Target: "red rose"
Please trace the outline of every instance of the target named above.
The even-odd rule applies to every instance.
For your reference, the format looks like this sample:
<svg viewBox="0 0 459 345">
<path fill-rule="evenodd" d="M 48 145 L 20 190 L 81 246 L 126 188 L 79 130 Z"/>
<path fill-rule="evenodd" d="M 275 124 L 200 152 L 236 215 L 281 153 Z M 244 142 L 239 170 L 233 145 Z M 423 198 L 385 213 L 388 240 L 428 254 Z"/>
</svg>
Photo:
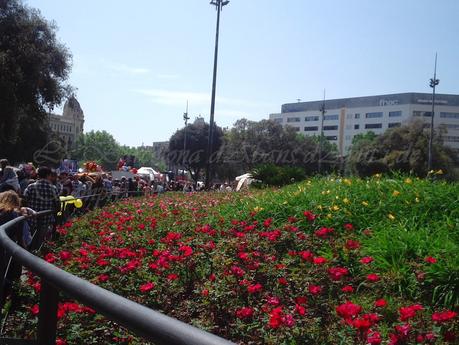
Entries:
<svg viewBox="0 0 459 345">
<path fill-rule="evenodd" d="M 254 312 L 252 308 L 248 307 L 242 307 L 244 308 L 237 309 L 236 312 L 236 317 L 240 319 L 247 319 L 252 317 Z"/>
<path fill-rule="evenodd" d="M 350 293 L 354 292 L 354 288 L 350 285 L 346 285 L 348 286 L 345 286 L 341 289 L 343 292 Z"/>
<path fill-rule="evenodd" d="M 317 295 L 321 293 L 322 289 L 322 287 L 321 286 L 313 285 L 309 285 L 308 289 L 311 294 L 313 295 Z"/>
<path fill-rule="evenodd" d="M 312 222 L 313 221 L 316 219 L 316 215 L 315 215 L 310 211 L 304 211 L 303 214 L 305 216 L 307 220 Z"/>
<path fill-rule="evenodd" d="M 447 310 L 443 312 L 437 312 L 432 314 L 432 321 L 433 321 L 438 324 L 446 322 L 451 320 L 457 316 L 457 313 L 449 310 Z"/>
<path fill-rule="evenodd" d="M 140 288 L 139 288 L 141 292 L 147 292 L 152 290 L 155 286 L 156 285 L 152 282 L 147 282 L 149 283 L 146 283 L 140 286 Z"/>
<path fill-rule="evenodd" d="M 313 263 L 317 265 L 321 265 L 326 263 L 328 260 L 326 258 L 322 257 L 318 256 L 320 257 L 314 257 L 313 259 Z"/>
<path fill-rule="evenodd" d="M 363 264 L 368 264 L 374 261 L 374 259 L 372 257 L 368 256 L 366 257 L 364 257 L 360 259 L 360 262 Z"/>
<path fill-rule="evenodd" d="M 378 308 L 383 308 L 387 306 L 387 302 L 383 299 L 379 299 L 375 301 L 374 306 Z"/>
<path fill-rule="evenodd" d="M 431 256 L 429 256 L 425 258 L 424 261 L 428 263 L 433 264 L 437 262 L 437 259 Z"/>
<path fill-rule="evenodd" d="M 372 273 L 373 274 L 368 274 L 367 276 L 367 280 L 371 282 L 376 282 L 380 280 L 380 279 L 379 275 Z"/>
</svg>

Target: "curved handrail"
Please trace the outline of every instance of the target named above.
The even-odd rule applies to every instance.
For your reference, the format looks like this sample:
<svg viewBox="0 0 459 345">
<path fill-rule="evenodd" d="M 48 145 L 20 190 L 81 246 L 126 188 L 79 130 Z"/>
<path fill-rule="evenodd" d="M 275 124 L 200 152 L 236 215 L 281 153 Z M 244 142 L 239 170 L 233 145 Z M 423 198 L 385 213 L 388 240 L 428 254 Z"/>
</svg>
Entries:
<svg viewBox="0 0 459 345">
<path fill-rule="evenodd" d="M 156 344 L 230 345 L 234 343 L 148 308 L 109 291 L 71 274 L 51 264 L 22 248 L 9 238 L 5 231 L 9 228 L 26 219 L 26 217 L 22 216 L 0 226 L 0 244 L 16 261 L 36 274 L 53 287 L 64 292 L 68 296 L 91 307 L 101 314 L 125 327 L 134 333 Z M 40 211 L 35 216 L 50 215 L 53 211 Z"/>
</svg>

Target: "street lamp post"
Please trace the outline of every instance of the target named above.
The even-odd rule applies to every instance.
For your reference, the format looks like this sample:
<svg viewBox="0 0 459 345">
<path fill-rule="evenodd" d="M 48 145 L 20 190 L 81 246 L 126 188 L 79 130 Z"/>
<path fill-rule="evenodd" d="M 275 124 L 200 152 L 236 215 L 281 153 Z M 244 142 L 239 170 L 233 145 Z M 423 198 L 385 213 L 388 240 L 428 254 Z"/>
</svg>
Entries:
<svg viewBox="0 0 459 345">
<path fill-rule="evenodd" d="M 432 111 L 431 115 L 430 134 L 428 150 L 428 166 L 427 170 L 429 173 L 432 169 L 432 147 L 433 145 L 434 127 L 435 95 L 435 88 L 439 83 L 439 79 L 436 78 L 437 57 L 437 53 L 436 52 L 435 58 L 434 77 L 430 79 L 430 83 L 429 84 L 432 89 L 433 89 L 432 100 Z"/>
<path fill-rule="evenodd" d="M 187 123 L 190 118 L 188 115 L 188 100 L 187 102 L 186 111 L 183 115 L 184 125 L 185 123 L 184 134 L 184 146 L 182 160 L 182 176 L 186 175 L 185 174 L 186 158 L 187 153 L 186 152 L 187 134 Z"/>
<path fill-rule="evenodd" d="M 229 1 L 227 0 L 213 0 L 209 3 L 215 6 L 217 11 L 216 35 L 215 42 L 214 60 L 212 88 L 211 103 L 210 115 L 209 128 L 207 160 L 206 175 L 206 188 L 209 189 L 211 180 L 211 159 L 213 151 L 213 142 L 214 120 L 215 105 L 216 87 L 217 70 L 218 52 L 219 32 L 220 18 L 220 13 L 222 10 L 223 6 L 228 5 Z"/>
<path fill-rule="evenodd" d="M 319 110 L 320 110 L 321 114 L 321 129 L 319 141 L 319 148 L 318 167 L 318 171 L 319 175 L 321 173 L 322 165 L 322 149 L 323 131 L 324 117 L 326 112 L 325 107 L 325 88 L 324 90 L 324 95 L 323 102 Z"/>
</svg>

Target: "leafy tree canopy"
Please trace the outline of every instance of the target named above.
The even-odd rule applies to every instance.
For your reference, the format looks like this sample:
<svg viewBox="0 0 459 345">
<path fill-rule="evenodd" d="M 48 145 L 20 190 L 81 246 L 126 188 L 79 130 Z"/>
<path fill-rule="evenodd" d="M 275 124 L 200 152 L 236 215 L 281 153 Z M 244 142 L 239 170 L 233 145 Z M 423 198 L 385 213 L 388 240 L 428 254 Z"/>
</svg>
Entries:
<svg viewBox="0 0 459 345">
<path fill-rule="evenodd" d="M 11 161 L 32 160 L 35 151 L 43 147 L 49 140 L 46 113 L 56 105 L 60 104 L 70 91 L 70 86 L 66 83 L 71 67 L 71 56 L 66 47 L 56 39 L 56 25 L 47 21 L 43 18 L 38 10 L 27 7 L 19 0 L 1 0 L 0 5 L 0 156 L 8 156 Z"/>
<path fill-rule="evenodd" d="M 423 121 L 417 120 L 400 127 L 389 129 L 381 135 L 377 136 L 369 134 L 363 135 L 356 140 L 352 147 L 348 160 L 348 167 L 352 173 L 362 176 L 368 176 L 379 172 L 398 171 L 402 172 L 413 173 L 419 176 L 425 176 L 427 172 L 428 144 L 430 130 L 425 128 Z M 436 169 L 441 169 L 445 171 L 452 170 L 454 153 L 449 147 L 444 146 L 441 137 L 441 130 L 436 130 L 434 135 L 433 154 L 433 167 Z"/>
<path fill-rule="evenodd" d="M 184 150 L 185 136 L 185 127 L 179 130 L 170 138 L 169 145 L 169 150 L 168 157 L 171 163 L 175 164 L 177 166 L 182 166 L 184 162 L 186 168 L 190 171 L 192 177 L 196 182 L 199 177 L 200 171 L 206 167 L 207 162 L 208 142 L 209 124 L 197 122 L 186 126 L 186 150 Z M 221 128 L 215 125 L 213 132 L 213 145 L 212 150 L 215 154 L 212 155 L 211 160 L 212 163 L 216 163 L 218 159 L 219 150 L 222 143 L 223 131 Z"/>
</svg>

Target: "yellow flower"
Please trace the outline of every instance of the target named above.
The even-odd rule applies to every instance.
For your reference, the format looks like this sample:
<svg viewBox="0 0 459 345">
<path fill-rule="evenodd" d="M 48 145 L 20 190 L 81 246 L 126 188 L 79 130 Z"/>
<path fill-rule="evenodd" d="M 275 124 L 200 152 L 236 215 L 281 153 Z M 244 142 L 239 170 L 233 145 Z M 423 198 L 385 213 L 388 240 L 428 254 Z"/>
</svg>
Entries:
<svg viewBox="0 0 459 345">
<path fill-rule="evenodd" d="M 378 173 L 373 176 L 376 178 L 381 178 L 382 174 L 380 173 Z"/>
<path fill-rule="evenodd" d="M 403 181 L 407 184 L 411 184 L 412 183 L 412 179 L 408 178 L 407 178 Z"/>
<path fill-rule="evenodd" d="M 323 206 L 321 205 L 319 205 L 316 207 L 320 210 L 324 209 L 323 208 Z"/>
<path fill-rule="evenodd" d="M 259 212 L 263 210 L 263 208 L 256 206 L 258 207 L 256 207 L 252 210 L 255 212 Z"/>
<path fill-rule="evenodd" d="M 336 198 L 334 199 L 339 200 L 340 197 L 338 195 L 334 197 Z"/>
<path fill-rule="evenodd" d="M 394 190 L 392 194 L 392 196 L 397 197 L 399 194 L 400 196 L 400 192 L 396 190 Z"/>
<path fill-rule="evenodd" d="M 351 201 L 347 198 L 344 198 L 343 201 L 344 204 L 349 204 L 350 202 Z"/>
<path fill-rule="evenodd" d="M 367 201 L 362 201 L 362 205 L 367 207 L 369 204 Z"/>
<path fill-rule="evenodd" d="M 332 214 L 329 213 L 329 215 L 328 213 L 326 217 L 329 219 L 331 219 L 333 217 Z"/>
<path fill-rule="evenodd" d="M 352 181 L 348 179 L 344 179 L 343 182 L 347 185 L 351 185 L 352 183 Z"/>
<path fill-rule="evenodd" d="M 419 203 L 420 200 L 417 196 L 415 199 L 416 203 Z"/>
<path fill-rule="evenodd" d="M 389 212 L 388 217 L 390 220 L 395 220 L 395 216 L 390 213 Z"/>
<path fill-rule="evenodd" d="M 332 211 L 338 211 L 340 209 L 339 206 L 335 205 L 334 204 L 331 208 Z"/>
</svg>

